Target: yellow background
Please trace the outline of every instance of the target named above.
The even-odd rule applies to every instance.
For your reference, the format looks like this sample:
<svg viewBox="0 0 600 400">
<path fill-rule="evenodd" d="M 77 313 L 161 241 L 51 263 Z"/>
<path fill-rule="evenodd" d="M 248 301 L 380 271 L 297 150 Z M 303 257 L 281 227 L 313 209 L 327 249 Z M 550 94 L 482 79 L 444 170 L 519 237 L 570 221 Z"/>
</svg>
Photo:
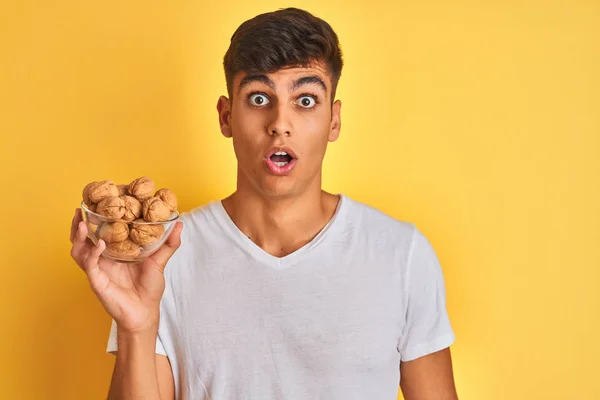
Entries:
<svg viewBox="0 0 600 400">
<path fill-rule="evenodd" d="M 323 169 L 326 190 L 342 192 L 400 218 L 416 223 L 432 242 L 444 267 L 450 316 L 458 338 L 453 350 L 457 385 L 461 400 L 600 399 L 600 319 L 600 3 L 592 0 L 552 1 L 301 1 L 47 1 L 5 1 L 0 12 L 0 61 L 1 273 L 0 399 L 102 399 L 108 386 L 114 358 L 104 353 L 110 321 L 69 256 L 68 234 L 71 217 L 87 181 L 105 179 L 125 182 L 144 174 L 177 191 L 182 211 L 229 194 L 235 184 L 235 161 L 230 142 L 219 134 L 215 104 L 225 87 L 221 63 L 233 31 L 243 21 L 259 13 L 290 5 L 301 6 L 328 20 L 340 35 L 346 63 L 339 89 L 343 115 L 342 137 L 331 146 Z"/>
</svg>

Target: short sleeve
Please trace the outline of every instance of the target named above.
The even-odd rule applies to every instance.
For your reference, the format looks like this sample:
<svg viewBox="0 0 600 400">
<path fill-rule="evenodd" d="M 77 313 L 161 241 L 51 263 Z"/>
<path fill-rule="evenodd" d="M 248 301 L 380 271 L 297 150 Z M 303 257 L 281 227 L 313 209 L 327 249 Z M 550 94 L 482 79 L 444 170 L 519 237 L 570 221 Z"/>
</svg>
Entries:
<svg viewBox="0 0 600 400">
<path fill-rule="evenodd" d="M 444 278 L 441 267 L 436 254 L 426 237 L 415 227 L 410 251 L 408 256 L 406 277 L 404 288 L 407 294 L 407 298 L 404 328 L 398 346 L 402 361 L 409 361 L 449 347 L 456 339 L 450 323 L 446 307 L 446 298 Z"/>
<path fill-rule="evenodd" d="M 117 327 L 116 323 L 113 318 L 111 325 L 107 346 L 106 353 L 113 353 L 117 352 L 118 348 L 117 335 Z M 155 349 L 156 354 L 166 355 L 166 352 L 162 343 L 159 336 L 157 336 L 156 347 L 156 351 Z"/>
</svg>

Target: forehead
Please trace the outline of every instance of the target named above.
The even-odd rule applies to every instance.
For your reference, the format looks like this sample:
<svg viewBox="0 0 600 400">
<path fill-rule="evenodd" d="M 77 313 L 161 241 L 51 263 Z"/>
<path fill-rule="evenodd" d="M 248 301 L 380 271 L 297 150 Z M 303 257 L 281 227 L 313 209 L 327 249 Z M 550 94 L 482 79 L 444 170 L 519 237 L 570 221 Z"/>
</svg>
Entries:
<svg viewBox="0 0 600 400">
<path fill-rule="evenodd" d="M 238 91 L 240 85 L 247 77 L 251 76 L 264 75 L 273 83 L 275 89 L 289 89 L 295 82 L 304 77 L 311 76 L 315 76 L 320 77 L 328 89 L 331 87 L 331 79 L 327 68 L 322 63 L 314 63 L 306 67 L 285 67 L 274 72 L 268 73 L 256 73 L 240 72 L 234 77 L 233 84 L 234 91 Z M 253 80 L 252 83 L 263 84 L 260 80 Z"/>
</svg>

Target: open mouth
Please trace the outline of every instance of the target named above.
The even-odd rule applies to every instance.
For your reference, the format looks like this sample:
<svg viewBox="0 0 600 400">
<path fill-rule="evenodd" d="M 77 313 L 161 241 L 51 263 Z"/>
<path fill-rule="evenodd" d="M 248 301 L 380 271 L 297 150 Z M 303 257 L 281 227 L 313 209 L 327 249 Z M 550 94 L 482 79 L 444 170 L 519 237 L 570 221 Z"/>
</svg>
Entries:
<svg viewBox="0 0 600 400">
<path fill-rule="evenodd" d="M 279 151 L 271 155 L 270 159 L 273 163 L 279 167 L 284 167 L 290 163 L 293 159 L 293 157 L 287 153 L 283 151 Z"/>
<path fill-rule="evenodd" d="M 265 160 L 266 162 L 266 166 L 270 172 L 276 175 L 286 175 L 291 172 L 297 163 L 297 159 L 291 149 L 283 148 L 274 148 L 267 154 Z"/>
</svg>

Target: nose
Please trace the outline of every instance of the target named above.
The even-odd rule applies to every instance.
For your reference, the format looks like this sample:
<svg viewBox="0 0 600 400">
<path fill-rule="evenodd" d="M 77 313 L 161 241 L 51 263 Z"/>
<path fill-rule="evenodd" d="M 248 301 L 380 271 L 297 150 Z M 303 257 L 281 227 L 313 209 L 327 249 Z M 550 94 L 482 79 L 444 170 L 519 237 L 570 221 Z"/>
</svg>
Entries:
<svg viewBox="0 0 600 400">
<path fill-rule="evenodd" d="M 277 107 L 274 107 L 272 113 L 270 124 L 266 127 L 268 135 L 273 136 L 277 135 L 284 136 L 290 136 L 293 130 L 291 118 L 289 116 L 288 112 L 285 108 L 285 104 L 281 104 Z"/>
</svg>

